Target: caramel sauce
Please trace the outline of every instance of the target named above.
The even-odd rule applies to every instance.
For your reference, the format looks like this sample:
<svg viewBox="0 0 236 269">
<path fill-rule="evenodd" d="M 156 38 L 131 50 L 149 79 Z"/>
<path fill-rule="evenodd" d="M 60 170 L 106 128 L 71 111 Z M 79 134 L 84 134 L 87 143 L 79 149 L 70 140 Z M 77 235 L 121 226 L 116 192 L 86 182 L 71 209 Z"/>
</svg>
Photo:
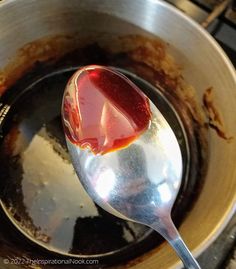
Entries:
<svg viewBox="0 0 236 269">
<path fill-rule="evenodd" d="M 138 137 L 148 128 L 151 115 L 148 98 L 142 92 L 139 88 L 123 75 L 118 72 L 108 68 L 100 66 L 89 66 L 84 69 L 78 70 L 69 81 L 65 91 L 63 103 L 63 109 L 62 113 L 66 135 L 71 142 L 83 148 L 89 148 L 95 154 L 102 154 L 122 148 L 126 147 Z"/>
</svg>

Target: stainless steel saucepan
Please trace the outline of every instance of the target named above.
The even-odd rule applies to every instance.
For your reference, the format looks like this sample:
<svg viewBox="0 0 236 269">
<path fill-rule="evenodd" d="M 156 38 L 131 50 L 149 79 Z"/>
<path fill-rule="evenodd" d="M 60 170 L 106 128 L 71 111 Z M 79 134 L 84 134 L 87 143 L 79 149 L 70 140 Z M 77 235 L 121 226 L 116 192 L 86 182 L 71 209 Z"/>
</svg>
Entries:
<svg viewBox="0 0 236 269">
<path fill-rule="evenodd" d="M 12 91 L 12 86 L 28 71 L 44 62 L 55 62 L 66 54 L 78 48 L 90 44 L 96 44 L 112 54 L 118 52 L 121 58 L 124 53 L 130 53 L 130 59 L 137 63 L 136 67 L 128 71 L 138 75 L 145 73 L 144 79 L 152 83 L 156 78 L 150 70 L 155 70 L 160 74 L 167 75 L 162 81 L 162 88 L 175 89 L 173 92 L 169 91 L 167 95 L 170 101 L 180 99 L 185 105 L 190 114 L 186 112 L 182 119 L 190 118 L 204 129 L 205 141 L 208 146 L 204 158 L 205 168 L 199 193 L 180 224 L 179 231 L 192 252 L 196 256 L 203 252 L 217 237 L 235 212 L 236 198 L 236 171 L 235 167 L 236 153 L 236 117 L 236 78 L 234 68 L 222 50 L 216 42 L 205 30 L 183 14 L 164 1 L 152 0 L 79 0 L 49 0 L 26 0 L 1 0 L 0 6 L 0 125 L 4 123 L 5 118 L 10 108 L 4 100 L 4 95 L 17 93 L 17 86 Z M 161 247 L 157 247 L 126 264 L 127 268 L 180 268 L 181 265 L 174 253 L 166 243 L 162 243 Z M 5 241 L 0 246 L 1 268 L 8 268 L 3 263 L 3 259 L 9 256 L 14 246 L 7 242 L 7 235 Z M 115 60 L 111 63 L 125 70 L 128 63 L 119 66 L 120 60 Z M 26 248 L 24 254 L 30 258 L 30 248 Z M 181 114 L 181 106 L 175 105 L 175 110 Z M 199 167 L 195 167 L 193 171 L 188 172 L 197 174 Z M 194 152 L 190 152 L 190 161 L 194 159 Z M 89 58 L 93 52 L 90 50 L 86 52 Z M 66 69 L 71 67 L 69 61 Z M 187 129 L 185 123 L 186 133 L 191 132 Z M 22 234 L 22 239 L 28 235 Z M 85 54 L 82 59 L 87 59 Z M 144 69 L 151 72 L 143 72 Z M 0 218 L 0 230 L 2 226 Z M 82 64 L 78 61 L 78 66 Z"/>
</svg>

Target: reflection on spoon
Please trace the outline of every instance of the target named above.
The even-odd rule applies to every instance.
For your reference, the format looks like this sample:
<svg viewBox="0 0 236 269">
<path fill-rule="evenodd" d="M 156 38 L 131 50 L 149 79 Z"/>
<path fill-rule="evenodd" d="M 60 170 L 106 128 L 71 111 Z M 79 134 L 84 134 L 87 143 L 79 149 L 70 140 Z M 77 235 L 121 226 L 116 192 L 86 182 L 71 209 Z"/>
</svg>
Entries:
<svg viewBox="0 0 236 269">
<path fill-rule="evenodd" d="M 70 80 L 65 90 L 62 108 L 62 114 L 67 143 L 75 169 L 84 187 L 97 204 L 109 212 L 121 218 L 130 220 L 147 225 L 161 234 L 172 246 L 182 260 L 186 268 L 200 268 L 181 238 L 172 222 L 170 214 L 181 184 L 183 164 L 180 148 L 174 133 L 164 117 L 153 103 L 128 79 L 113 69 L 100 66 L 87 66 L 77 71 Z"/>
</svg>

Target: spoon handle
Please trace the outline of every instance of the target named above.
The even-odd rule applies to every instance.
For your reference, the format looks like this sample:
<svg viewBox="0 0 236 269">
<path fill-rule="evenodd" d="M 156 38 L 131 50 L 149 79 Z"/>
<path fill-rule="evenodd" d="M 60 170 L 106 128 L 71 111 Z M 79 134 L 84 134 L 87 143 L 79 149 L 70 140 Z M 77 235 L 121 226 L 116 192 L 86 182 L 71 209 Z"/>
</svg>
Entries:
<svg viewBox="0 0 236 269">
<path fill-rule="evenodd" d="M 166 239 L 176 252 L 183 263 L 186 269 L 201 269 L 200 265 L 198 263 L 191 253 L 178 232 L 173 222 L 170 217 L 167 217 L 162 219 L 162 221 L 158 221 L 152 224 L 151 227 L 152 228 L 159 233 Z"/>
</svg>

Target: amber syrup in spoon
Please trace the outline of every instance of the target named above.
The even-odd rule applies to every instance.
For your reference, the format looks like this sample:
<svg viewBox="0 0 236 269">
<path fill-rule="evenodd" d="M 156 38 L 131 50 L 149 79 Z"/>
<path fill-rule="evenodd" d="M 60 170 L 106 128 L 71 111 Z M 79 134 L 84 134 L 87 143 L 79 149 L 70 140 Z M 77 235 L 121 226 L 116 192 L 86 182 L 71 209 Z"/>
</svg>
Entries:
<svg viewBox="0 0 236 269">
<path fill-rule="evenodd" d="M 64 127 L 66 135 L 71 142 L 82 148 L 89 148 L 95 154 L 104 154 L 128 146 L 148 128 L 151 116 L 149 101 L 139 88 L 124 76 L 110 68 L 94 65 L 79 69 L 72 77 L 68 83 L 66 88 L 66 92 L 64 96 L 62 114 L 64 123 Z M 74 92 L 72 89 L 76 89 Z"/>
</svg>

